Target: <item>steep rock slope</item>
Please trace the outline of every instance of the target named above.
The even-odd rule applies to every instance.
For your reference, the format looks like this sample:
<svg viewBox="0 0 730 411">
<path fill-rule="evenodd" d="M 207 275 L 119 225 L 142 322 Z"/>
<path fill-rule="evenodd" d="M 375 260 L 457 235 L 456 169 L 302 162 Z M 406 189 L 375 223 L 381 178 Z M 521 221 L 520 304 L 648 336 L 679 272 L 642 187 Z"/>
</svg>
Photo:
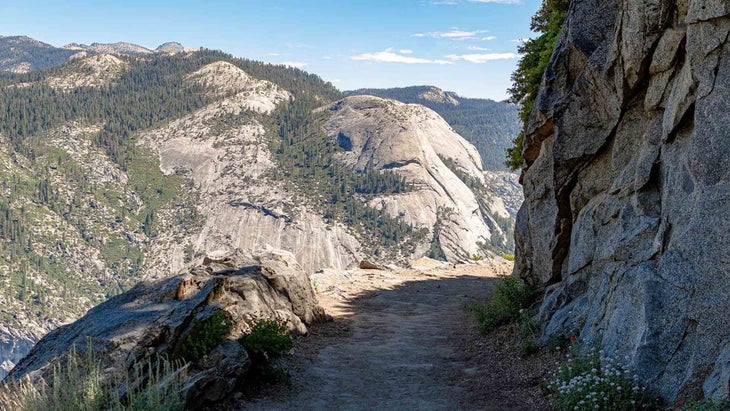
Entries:
<svg viewBox="0 0 730 411">
<path fill-rule="evenodd" d="M 433 110 L 441 116 L 453 127 L 456 132 L 476 147 L 481 156 L 485 170 L 506 171 L 504 163 L 504 153 L 520 130 L 516 105 L 505 102 L 499 102 L 487 99 L 471 98 L 462 97 L 453 92 L 445 91 L 433 86 L 412 86 L 399 88 L 381 89 L 362 89 L 344 92 L 348 95 L 370 95 L 397 100 L 406 103 L 421 104 Z"/>
<path fill-rule="evenodd" d="M 161 238 L 152 245 L 147 265 L 151 271 L 166 275 L 170 269 L 163 261 L 173 261 L 172 269 L 180 269 L 185 262 L 183 256 L 186 245 L 201 254 L 248 250 L 269 246 L 291 250 L 309 273 L 323 267 L 347 267 L 358 261 L 360 244 L 340 225 L 328 226 L 312 207 L 300 207 L 279 181 L 266 174 L 276 166 L 261 119 L 247 117 L 240 125 L 233 127 L 220 121 L 227 116 L 237 116 L 252 111 L 267 117 L 281 102 L 290 100 L 291 94 L 271 82 L 255 79 L 233 64 L 221 61 L 210 64 L 187 76 L 187 81 L 203 85 L 207 93 L 217 99 L 211 104 L 165 126 L 142 134 L 138 142 L 159 155 L 161 168 L 164 173 L 170 175 L 187 170 L 200 196 L 199 211 L 206 219 L 198 234 L 178 241 L 172 239 L 180 234 L 173 231 L 161 233 Z"/>
<path fill-rule="evenodd" d="M 725 245 L 730 235 L 730 172 L 730 115 L 730 15 L 728 1 L 615 1 L 594 0 L 572 3 L 568 18 L 545 75 L 525 140 L 523 176 L 525 202 L 518 216 L 516 273 L 545 290 L 540 313 L 546 335 L 574 335 L 627 363 L 651 389 L 672 404 L 700 394 L 717 399 L 728 399 L 730 374 L 730 248 Z"/>
<path fill-rule="evenodd" d="M 401 215 L 410 225 L 429 227 L 446 257 L 452 261 L 464 260 L 480 251 L 479 243 L 490 243 L 493 231 L 500 231 L 496 223 L 490 224 L 489 212 L 508 219 L 509 214 L 502 204 L 487 203 L 488 199 L 478 197 L 467 184 L 471 182 L 476 186 L 484 186 L 480 156 L 474 147 L 461 137 L 436 113 L 420 105 L 411 105 L 371 96 L 353 96 L 335 103 L 327 109 L 333 114 L 324 126 L 326 133 L 345 150 L 336 157 L 343 163 L 360 172 L 388 170 L 401 176 L 413 185 L 413 189 L 404 193 L 379 197 L 371 200 L 371 206 L 385 208 L 391 216 Z M 453 171 L 445 164 L 446 160 L 453 167 Z"/>
</svg>

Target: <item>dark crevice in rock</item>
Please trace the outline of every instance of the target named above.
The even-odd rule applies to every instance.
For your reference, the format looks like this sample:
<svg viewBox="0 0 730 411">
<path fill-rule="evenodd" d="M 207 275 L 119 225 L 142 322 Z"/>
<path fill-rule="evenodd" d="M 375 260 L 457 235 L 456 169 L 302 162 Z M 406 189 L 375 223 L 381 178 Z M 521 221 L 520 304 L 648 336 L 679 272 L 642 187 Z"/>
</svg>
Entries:
<svg viewBox="0 0 730 411">
<path fill-rule="evenodd" d="M 400 161 L 392 162 L 385 165 L 380 169 L 384 170 L 388 170 L 396 168 L 404 167 L 411 164 L 415 164 L 420 165 L 419 161 L 415 159 L 410 159 L 412 160 Z"/>
<path fill-rule="evenodd" d="M 230 201 L 228 204 L 232 207 L 241 207 L 247 209 L 251 209 L 259 211 L 265 215 L 277 219 L 283 219 L 287 223 L 292 223 L 292 218 L 285 214 L 274 211 L 262 205 L 258 205 L 243 201 Z"/>
</svg>

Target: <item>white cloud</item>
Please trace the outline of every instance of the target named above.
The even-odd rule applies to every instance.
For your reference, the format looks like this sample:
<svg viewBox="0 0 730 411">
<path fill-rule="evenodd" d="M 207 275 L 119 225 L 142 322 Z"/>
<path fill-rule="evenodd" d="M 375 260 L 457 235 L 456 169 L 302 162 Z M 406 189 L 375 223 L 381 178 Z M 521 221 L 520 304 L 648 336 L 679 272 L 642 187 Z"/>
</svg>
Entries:
<svg viewBox="0 0 730 411">
<path fill-rule="evenodd" d="M 459 30 L 453 30 L 445 32 L 439 32 L 417 33 L 412 35 L 412 37 L 422 38 L 427 37 L 435 38 L 440 39 L 446 39 L 461 40 L 472 39 L 478 34 L 487 32 L 487 30 L 475 30 L 471 31 Z"/>
<path fill-rule="evenodd" d="M 434 5 L 457 5 L 459 1 L 455 0 L 433 0 L 429 2 L 429 4 Z"/>
<path fill-rule="evenodd" d="M 469 2 L 476 3 L 488 3 L 507 4 L 522 4 L 522 0 L 468 0 Z"/>
<path fill-rule="evenodd" d="M 304 67 L 308 65 L 308 63 L 304 62 L 290 61 L 288 62 L 284 62 L 278 63 L 278 64 L 287 66 L 295 68 L 300 68 Z"/>
<path fill-rule="evenodd" d="M 272 53 L 269 53 L 266 55 L 271 56 L 280 56 L 280 53 L 274 52 L 270 52 Z"/>
<path fill-rule="evenodd" d="M 359 55 L 351 56 L 350 59 L 358 61 L 386 62 L 391 63 L 418 64 L 453 64 L 453 62 L 445 60 L 435 60 L 415 57 L 394 52 L 392 48 L 389 48 L 384 51 L 360 54 Z"/>
<path fill-rule="evenodd" d="M 399 52 L 402 54 L 413 54 L 413 51 L 408 49 L 401 49 Z"/>
<path fill-rule="evenodd" d="M 333 83 L 339 83 L 343 80 L 339 79 L 334 79 L 330 81 Z"/>
<path fill-rule="evenodd" d="M 465 61 L 470 62 L 476 64 L 482 64 L 488 61 L 500 60 L 509 59 L 513 59 L 519 57 L 513 53 L 484 53 L 482 54 L 474 54 L 452 55 L 448 55 L 445 57 L 452 61 Z"/>
<path fill-rule="evenodd" d="M 485 36 L 487 37 L 482 37 L 481 40 L 484 41 L 488 41 L 495 40 L 496 38 L 496 36 Z"/>
<path fill-rule="evenodd" d="M 477 51 L 488 51 L 491 49 L 477 46 L 468 46 L 467 48 L 468 50 Z"/>
</svg>

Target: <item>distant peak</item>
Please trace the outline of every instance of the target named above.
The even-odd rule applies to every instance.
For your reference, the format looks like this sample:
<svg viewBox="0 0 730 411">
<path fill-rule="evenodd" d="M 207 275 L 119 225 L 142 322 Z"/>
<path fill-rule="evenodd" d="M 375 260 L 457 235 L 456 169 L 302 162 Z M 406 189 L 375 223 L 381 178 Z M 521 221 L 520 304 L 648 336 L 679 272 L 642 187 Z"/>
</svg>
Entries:
<svg viewBox="0 0 730 411">
<path fill-rule="evenodd" d="M 157 47 L 154 51 L 158 53 L 178 53 L 186 51 L 186 47 L 181 44 L 182 43 L 176 42 L 166 42 Z"/>
</svg>

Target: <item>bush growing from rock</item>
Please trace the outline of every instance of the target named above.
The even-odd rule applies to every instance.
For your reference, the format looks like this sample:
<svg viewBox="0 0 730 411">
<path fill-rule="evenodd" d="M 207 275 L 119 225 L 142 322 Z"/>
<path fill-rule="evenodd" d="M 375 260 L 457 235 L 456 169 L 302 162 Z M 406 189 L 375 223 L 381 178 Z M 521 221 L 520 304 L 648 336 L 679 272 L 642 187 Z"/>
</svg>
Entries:
<svg viewBox="0 0 730 411">
<path fill-rule="evenodd" d="M 224 340 L 231 333 L 232 324 L 224 310 L 218 310 L 209 318 L 203 321 L 195 327 L 185 339 L 178 350 L 178 356 L 188 361 L 196 361 L 203 357 Z"/>
<path fill-rule="evenodd" d="M 501 283 L 497 284 L 494 289 L 493 298 L 485 305 L 475 305 L 471 307 L 473 313 L 477 322 L 477 326 L 482 333 L 487 333 L 502 325 L 515 321 L 520 315 L 522 310 L 527 308 L 532 301 L 533 291 L 527 286 L 517 277 L 504 277 Z"/>
<path fill-rule="evenodd" d="M 286 373 L 278 367 L 277 361 L 286 355 L 290 353 L 293 348 L 293 337 L 289 332 L 285 324 L 277 320 L 263 320 L 256 323 L 249 332 L 241 336 L 239 341 L 248 353 L 251 360 L 251 373 L 265 380 L 272 380 L 276 381 L 286 379 Z"/>
</svg>

